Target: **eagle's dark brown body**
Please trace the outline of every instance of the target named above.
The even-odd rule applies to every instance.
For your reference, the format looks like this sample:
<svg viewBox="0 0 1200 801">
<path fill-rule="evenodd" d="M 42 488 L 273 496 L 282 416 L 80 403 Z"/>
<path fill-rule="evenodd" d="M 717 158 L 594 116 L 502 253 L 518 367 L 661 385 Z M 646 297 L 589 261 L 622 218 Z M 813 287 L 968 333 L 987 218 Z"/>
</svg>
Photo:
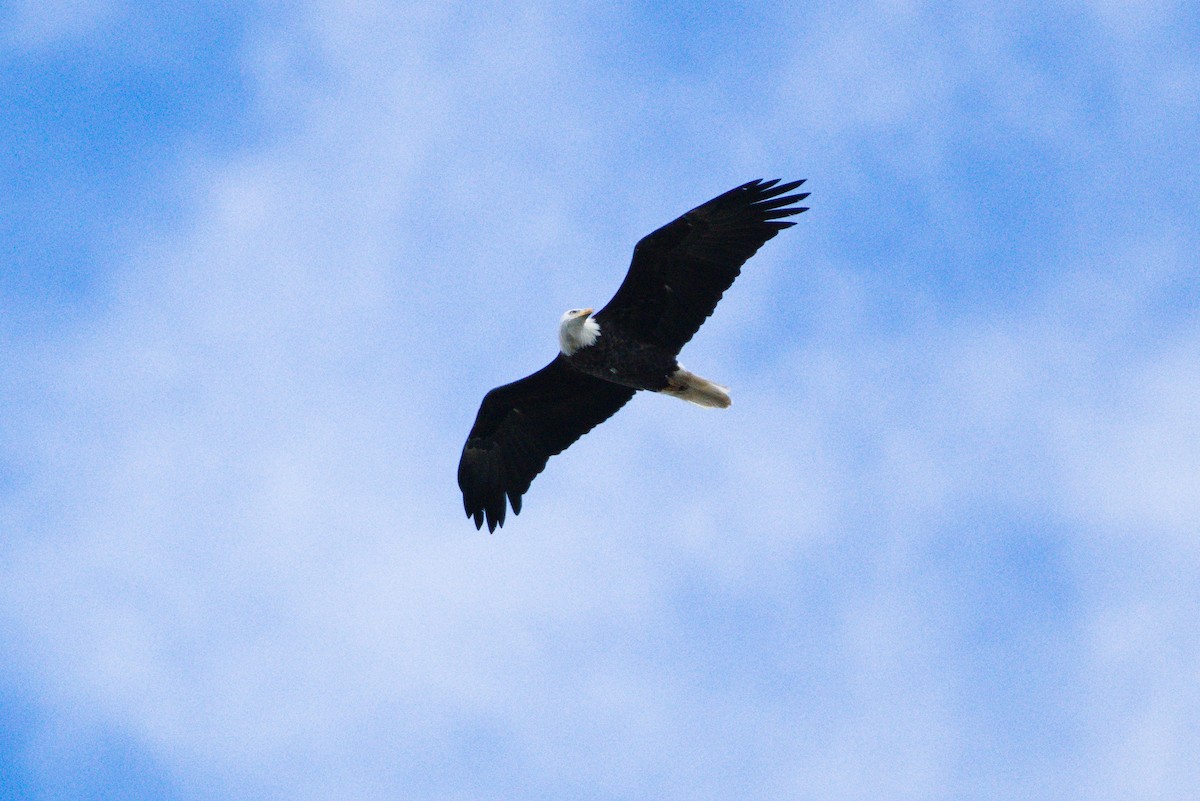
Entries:
<svg viewBox="0 0 1200 801">
<path fill-rule="evenodd" d="M 608 331 L 602 326 L 600 337 L 592 345 L 581 348 L 567 357 L 571 365 L 582 372 L 610 382 L 640 390 L 661 391 L 668 386 L 670 376 L 679 368 L 674 353 L 662 347 L 626 338 L 618 330 Z"/>
</svg>

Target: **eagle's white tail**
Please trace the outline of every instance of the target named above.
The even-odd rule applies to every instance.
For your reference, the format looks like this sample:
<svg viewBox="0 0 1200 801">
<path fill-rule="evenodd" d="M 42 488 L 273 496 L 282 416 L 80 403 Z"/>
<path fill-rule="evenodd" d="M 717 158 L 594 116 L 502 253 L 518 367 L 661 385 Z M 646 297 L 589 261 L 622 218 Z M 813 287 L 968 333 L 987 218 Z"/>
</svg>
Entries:
<svg viewBox="0 0 1200 801">
<path fill-rule="evenodd" d="M 731 404 L 731 399 L 727 388 L 696 375 L 681 367 L 668 378 L 668 386 L 661 391 L 700 406 L 712 408 L 728 408 Z"/>
</svg>

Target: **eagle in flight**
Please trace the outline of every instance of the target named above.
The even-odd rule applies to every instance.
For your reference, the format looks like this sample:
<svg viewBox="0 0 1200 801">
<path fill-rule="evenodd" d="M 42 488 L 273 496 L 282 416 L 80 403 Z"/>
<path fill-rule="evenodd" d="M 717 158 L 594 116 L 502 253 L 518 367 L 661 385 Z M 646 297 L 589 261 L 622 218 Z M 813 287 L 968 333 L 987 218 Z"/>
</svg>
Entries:
<svg viewBox="0 0 1200 801">
<path fill-rule="evenodd" d="M 524 378 L 486 393 L 463 449 L 457 473 L 465 511 L 479 529 L 486 520 L 490 533 L 504 523 L 508 503 L 516 515 L 521 511 L 521 498 L 550 459 L 620 409 L 639 389 L 665 393 L 704 407 L 727 408 L 731 403 L 727 389 L 685 370 L 675 358 L 712 312 L 745 263 L 766 242 L 794 223 L 782 219 L 808 210 L 799 204 L 809 193 L 789 194 L 804 181 L 753 180 L 702 204 L 637 242 L 628 274 L 612 299 L 598 313 L 589 308 L 568 310 L 559 323 L 560 352 L 546 367 Z"/>
</svg>

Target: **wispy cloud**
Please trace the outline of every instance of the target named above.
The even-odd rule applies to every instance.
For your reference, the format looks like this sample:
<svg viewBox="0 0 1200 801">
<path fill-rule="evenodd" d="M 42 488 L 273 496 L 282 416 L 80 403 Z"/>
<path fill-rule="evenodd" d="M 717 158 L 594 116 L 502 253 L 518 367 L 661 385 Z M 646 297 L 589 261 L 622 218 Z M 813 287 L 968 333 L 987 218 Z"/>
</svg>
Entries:
<svg viewBox="0 0 1200 801">
<path fill-rule="evenodd" d="M 1181 185 L 1164 147 L 1139 148 L 1141 130 L 1173 143 L 1187 127 L 1167 113 L 1187 105 L 1187 59 L 1112 58 L 1115 41 L 1170 42 L 1181 7 L 1139 5 L 1132 35 L 1109 7 L 1051 6 L 1033 22 L 1015 11 L 869 2 L 837 14 L 799 8 L 762 26 L 788 53 L 717 38 L 719 63 L 741 65 L 736 81 L 690 51 L 622 59 L 632 41 L 680 47 L 674 28 L 631 29 L 609 13 L 543 8 L 314 4 L 257 19 L 235 57 L 267 134 L 231 151 L 190 151 L 171 167 L 183 217 L 147 231 L 131 225 L 86 314 L 18 347 L 0 376 L 14 422 L 3 434 L 2 647 L 15 658 L 3 681 L 36 709 L 45 734 L 15 758 L 32 785 L 81 758 L 53 747 L 69 730 L 136 744 L 179 796 L 712 798 L 1191 797 L 1197 696 L 1186 688 L 1200 660 L 1187 621 L 1195 618 L 1200 338 L 1194 297 L 1196 192 Z M 813 210 L 758 255 L 683 361 L 735 389 L 730 412 L 710 415 L 662 397 L 643 397 L 549 465 L 513 524 L 487 538 L 463 520 L 453 476 L 460 444 L 482 392 L 549 360 L 558 313 L 612 293 L 636 238 L 730 184 L 776 170 L 813 178 Z M 1115 163 L 1140 152 L 1136 217 L 1097 195 Z M 1030 183 L 1008 203 L 994 200 L 1010 169 Z M 1077 49 L 1058 55 L 1050 45 L 1079 32 Z M 1163 91 L 1134 98 L 1131 75 Z"/>
<path fill-rule="evenodd" d="M 82 2 L 14 0 L 2 17 L 5 45 L 25 52 L 41 50 L 59 44 L 72 44 L 87 37 L 95 35 L 120 12 L 120 4 L 114 0 L 82 0 Z"/>
</svg>

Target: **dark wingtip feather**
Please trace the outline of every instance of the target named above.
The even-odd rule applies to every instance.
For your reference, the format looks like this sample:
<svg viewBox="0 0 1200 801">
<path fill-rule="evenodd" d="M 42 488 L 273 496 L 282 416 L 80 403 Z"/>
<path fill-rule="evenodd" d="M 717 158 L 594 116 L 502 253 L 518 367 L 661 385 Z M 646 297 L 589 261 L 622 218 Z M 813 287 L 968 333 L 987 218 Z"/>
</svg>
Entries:
<svg viewBox="0 0 1200 801">
<path fill-rule="evenodd" d="M 803 184 L 805 179 L 784 183 L 780 183 L 780 179 L 774 179 L 768 182 L 760 182 L 755 187 L 762 195 L 764 200 L 777 197 L 793 190 Z"/>
<path fill-rule="evenodd" d="M 498 526 L 502 527 L 504 520 L 504 506 L 501 507 L 498 515 L 494 503 L 489 503 L 485 511 L 489 533 L 493 533 Z M 501 502 L 504 502 L 502 495 Z"/>
<path fill-rule="evenodd" d="M 773 209 L 793 203 L 801 201 L 809 197 L 811 193 L 804 192 L 796 194 L 779 196 L 765 197 L 755 202 L 754 207 L 761 209 Z"/>
</svg>

